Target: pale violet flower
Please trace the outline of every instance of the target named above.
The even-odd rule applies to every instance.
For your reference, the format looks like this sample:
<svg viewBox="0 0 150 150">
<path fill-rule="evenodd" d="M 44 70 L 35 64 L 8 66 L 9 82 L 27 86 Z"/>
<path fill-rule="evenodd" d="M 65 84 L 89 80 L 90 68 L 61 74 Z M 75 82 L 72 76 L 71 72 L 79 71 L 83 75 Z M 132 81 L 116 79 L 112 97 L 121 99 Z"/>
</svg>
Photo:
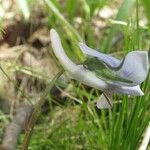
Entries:
<svg viewBox="0 0 150 150">
<path fill-rule="evenodd" d="M 148 61 L 148 53 L 145 51 L 133 51 L 129 53 L 121 60 L 115 58 L 109 55 L 107 55 L 92 49 L 87 46 L 83 43 L 79 43 L 79 46 L 82 51 L 87 57 L 88 58 L 83 65 L 78 65 L 71 61 L 66 54 L 62 46 L 60 37 L 54 29 L 53 28 L 50 32 L 50 37 L 53 49 L 56 56 L 63 67 L 69 74 L 71 77 L 89 86 L 103 91 L 103 93 L 100 97 L 97 103 L 97 107 L 100 108 L 111 108 L 113 104 L 112 99 L 113 93 L 119 93 L 124 94 L 141 96 L 144 95 L 139 86 L 140 84 L 141 83 L 145 80 L 148 73 L 149 66 Z"/>
</svg>

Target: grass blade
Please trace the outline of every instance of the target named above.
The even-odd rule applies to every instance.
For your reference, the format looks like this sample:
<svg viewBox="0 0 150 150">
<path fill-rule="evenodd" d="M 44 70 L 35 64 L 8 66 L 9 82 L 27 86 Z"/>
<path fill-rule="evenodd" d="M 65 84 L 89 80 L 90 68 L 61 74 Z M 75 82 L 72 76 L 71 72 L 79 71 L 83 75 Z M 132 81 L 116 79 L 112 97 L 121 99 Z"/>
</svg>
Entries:
<svg viewBox="0 0 150 150">
<path fill-rule="evenodd" d="M 115 19 L 116 20 L 121 21 L 125 21 L 127 18 L 131 10 L 131 9 L 134 5 L 136 1 L 137 0 L 124 0 L 124 1 L 121 6 L 119 10 Z M 118 26 L 116 25 L 112 25 L 111 29 L 108 35 L 109 36 L 105 38 L 102 44 L 101 50 L 102 48 L 103 50 L 108 52 L 110 48 L 112 43 L 112 39 L 115 34 L 116 34 L 118 30 Z"/>
</svg>

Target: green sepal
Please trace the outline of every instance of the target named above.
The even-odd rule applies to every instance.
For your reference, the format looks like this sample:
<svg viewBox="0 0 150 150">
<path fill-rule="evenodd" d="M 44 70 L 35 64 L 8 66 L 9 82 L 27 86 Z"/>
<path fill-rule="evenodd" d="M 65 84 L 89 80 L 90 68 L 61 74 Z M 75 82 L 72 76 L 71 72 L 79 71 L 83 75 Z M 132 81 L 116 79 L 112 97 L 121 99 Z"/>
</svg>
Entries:
<svg viewBox="0 0 150 150">
<path fill-rule="evenodd" d="M 89 70 L 95 72 L 98 77 L 104 80 L 108 80 L 113 81 L 120 82 L 133 83 L 133 81 L 128 80 L 121 77 L 117 75 L 117 72 L 115 70 L 111 69 L 105 64 L 99 60 L 95 57 L 91 57 L 89 58 L 88 56 L 87 60 L 84 61 L 83 66 Z"/>
</svg>

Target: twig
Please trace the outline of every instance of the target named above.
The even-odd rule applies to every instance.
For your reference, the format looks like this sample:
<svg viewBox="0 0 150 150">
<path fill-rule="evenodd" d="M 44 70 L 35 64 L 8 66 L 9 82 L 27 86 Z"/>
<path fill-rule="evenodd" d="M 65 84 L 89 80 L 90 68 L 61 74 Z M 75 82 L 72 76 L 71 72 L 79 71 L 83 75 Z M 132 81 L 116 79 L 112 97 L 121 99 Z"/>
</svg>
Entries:
<svg viewBox="0 0 150 150">
<path fill-rule="evenodd" d="M 25 104 L 25 103 L 21 105 L 16 114 L 11 123 L 7 125 L 5 129 L 4 136 L 2 143 L 2 145 L 0 145 L 0 150 L 16 150 L 16 146 L 17 144 L 18 138 L 22 130 L 25 129 L 25 126 L 30 115 L 31 115 L 33 108 L 33 106 L 29 104 Z"/>
<path fill-rule="evenodd" d="M 36 122 L 40 113 L 41 108 L 45 101 L 47 96 L 47 92 L 48 94 L 49 92 L 53 87 L 57 79 L 63 74 L 64 70 L 61 70 L 53 79 L 47 87 L 43 94 L 38 102 L 35 106 L 35 108 L 33 112 L 34 113 L 32 113 L 27 126 L 25 133 L 24 142 L 23 140 L 22 150 L 27 150 L 28 148 L 28 147 L 32 134 L 35 122 Z"/>
</svg>

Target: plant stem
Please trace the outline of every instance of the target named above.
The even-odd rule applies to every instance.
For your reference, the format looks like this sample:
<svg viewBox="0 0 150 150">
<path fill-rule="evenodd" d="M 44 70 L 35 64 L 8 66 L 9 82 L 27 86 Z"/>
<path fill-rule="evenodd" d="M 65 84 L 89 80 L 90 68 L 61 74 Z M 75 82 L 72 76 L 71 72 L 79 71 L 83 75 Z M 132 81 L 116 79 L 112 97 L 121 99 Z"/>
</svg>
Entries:
<svg viewBox="0 0 150 150">
<path fill-rule="evenodd" d="M 40 113 L 41 108 L 44 103 L 46 100 L 47 95 L 49 92 L 53 87 L 57 79 L 63 74 L 64 70 L 62 68 L 62 71 L 61 69 L 48 85 L 46 89 L 42 95 L 40 99 L 37 104 L 36 104 L 32 114 L 31 115 L 27 126 L 25 130 L 25 135 L 22 147 L 22 150 L 27 150 L 28 148 L 28 147 L 32 134 L 35 123 L 37 120 Z"/>
<path fill-rule="evenodd" d="M 139 41 L 140 43 L 139 36 L 139 5 L 138 7 L 139 3 L 138 5 L 138 0 L 136 0 L 136 29 L 137 31 L 136 32 L 137 36 L 136 34 L 137 39 L 136 43 L 137 41 L 137 49 L 139 49 Z"/>
</svg>

